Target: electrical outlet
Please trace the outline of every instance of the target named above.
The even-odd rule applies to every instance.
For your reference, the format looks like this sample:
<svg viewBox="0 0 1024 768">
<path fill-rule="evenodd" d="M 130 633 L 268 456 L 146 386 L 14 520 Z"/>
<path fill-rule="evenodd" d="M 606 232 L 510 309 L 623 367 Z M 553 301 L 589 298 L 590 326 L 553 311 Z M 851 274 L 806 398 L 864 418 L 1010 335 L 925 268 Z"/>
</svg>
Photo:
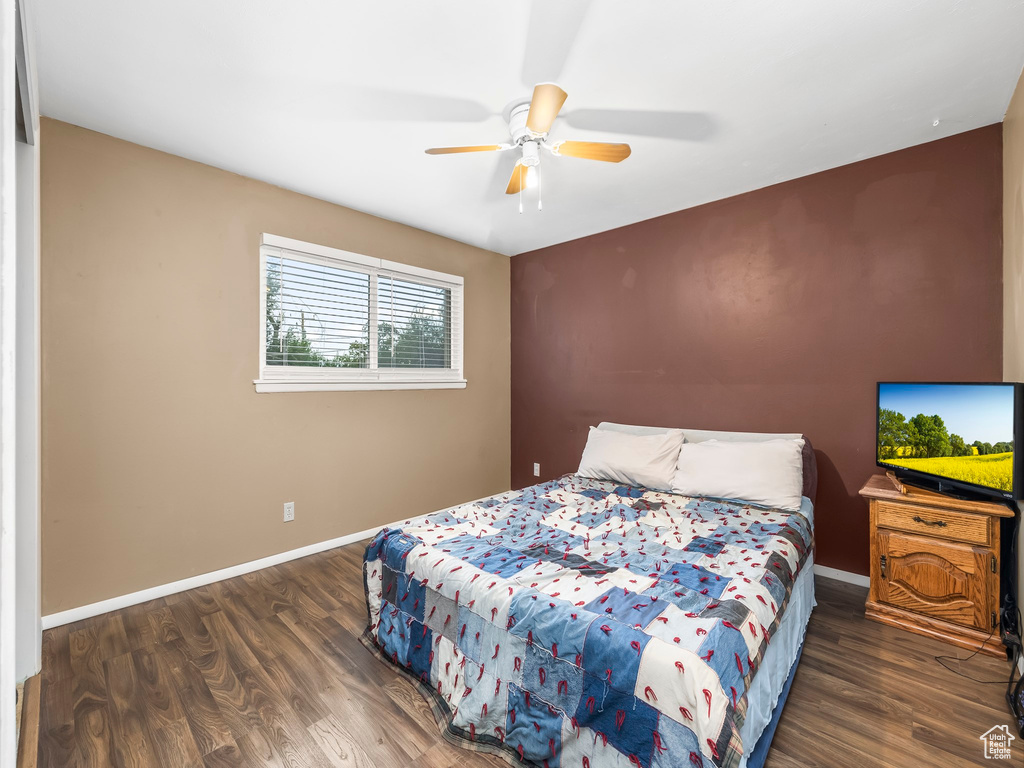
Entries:
<svg viewBox="0 0 1024 768">
<path fill-rule="evenodd" d="M 540 476 L 540 464 L 538 463 L 534 463 L 533 468 L 533 474 L 536 478 Z"/>
<path fill-rule="evenodd" d="M 295 502 L 285 502 L 284 505 L 284 513 L 283 518 L 284 522 L 293 521 L 295 516 Z"/>
</svg>

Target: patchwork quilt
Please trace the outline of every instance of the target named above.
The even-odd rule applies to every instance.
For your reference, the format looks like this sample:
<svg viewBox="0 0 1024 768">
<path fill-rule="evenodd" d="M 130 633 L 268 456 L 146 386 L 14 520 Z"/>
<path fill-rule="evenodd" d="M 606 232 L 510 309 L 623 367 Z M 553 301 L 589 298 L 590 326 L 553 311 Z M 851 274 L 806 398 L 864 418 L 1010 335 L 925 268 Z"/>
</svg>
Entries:
<svg viewBox="0 0 1024 768">
<path fill-rule="evenodd" d="M 813 548 L 812 529 L 805 515 L 716 500 L 692 498 L 569 475 L 558 480 L 438 512 L 380 532 L 367 548 L 363 569 L 370 624 L 363 642 L 419 681 L 450 740 L 532 765 L 571 768 L 658 768 L 670 766 L 735 766 L 745 749 L 739 735 L 746 708 L 746 692 L 784 612 L 794 581 Z"/>
</svg>

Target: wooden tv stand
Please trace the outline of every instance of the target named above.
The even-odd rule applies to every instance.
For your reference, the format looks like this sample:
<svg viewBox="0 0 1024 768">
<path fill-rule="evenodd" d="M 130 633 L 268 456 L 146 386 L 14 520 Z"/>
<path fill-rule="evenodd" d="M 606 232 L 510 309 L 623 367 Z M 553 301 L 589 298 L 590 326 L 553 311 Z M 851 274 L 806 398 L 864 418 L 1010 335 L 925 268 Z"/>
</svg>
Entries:
<svg viewBox="0 0 1024 768">
<path fill-rule="evenodd" d="M 865 609 L 868 618 L 942 640 L 970 650 L 978 649 L 991 656 L 1006 657 L 998 627 L 1000 586 L 1000 518 L 1014 517 L 1010 508 L 995 502 L 965 501 L 905 485 L 902 494 L 889 478 L 881 474 L 873 476 L 859 492 L 870 502 L 870 590 Z"/>
</svg>

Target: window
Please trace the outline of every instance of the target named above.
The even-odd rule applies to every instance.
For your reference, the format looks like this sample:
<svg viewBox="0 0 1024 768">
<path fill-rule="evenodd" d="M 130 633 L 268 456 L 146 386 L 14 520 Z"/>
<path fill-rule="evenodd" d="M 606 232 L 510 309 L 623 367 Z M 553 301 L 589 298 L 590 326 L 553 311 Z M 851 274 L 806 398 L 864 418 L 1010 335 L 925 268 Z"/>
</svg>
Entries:
<svg viewBox="0 0 1024 768">
<path fill-rule="evenodd" d="M 333 390 L 464 388 L 462 355 L 463 341 L 462 312 L 463 278 L 271 235 L 264 233 L 260 250 L 260 377 L 255 383 L 257 392 Z"/>
</svg>

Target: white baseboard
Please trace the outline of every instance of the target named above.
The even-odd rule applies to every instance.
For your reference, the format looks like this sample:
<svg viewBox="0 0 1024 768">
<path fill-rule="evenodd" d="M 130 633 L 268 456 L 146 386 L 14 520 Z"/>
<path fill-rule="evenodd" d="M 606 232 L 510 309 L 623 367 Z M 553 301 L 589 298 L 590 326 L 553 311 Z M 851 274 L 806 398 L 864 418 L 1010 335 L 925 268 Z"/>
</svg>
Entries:
<svg viewBox="0 0 1024 768">
<path fill-rule="evenodd" d="M 814 569 L 815 575 L 853 584 L 864 587 L 868 587 L 870 583 L 869 577 L 867 576 L 815 564 Z"/>
<path fill-rule="evenodd" d="M 348 544 L 376 535 L 383 527 L 398 527 L 403 523 L 398 522 L 376 527 L 226 568 L 97 602 L 42 617 L 42 626 L 44 630 L 75 622 L 120 609 L 224 580 Z"/>
<path fill-rule="evenodd" d="M 41 621 L 43 630 L 68 624 L 120 609 L 252 572 L 375 536 L 382 528 L 398 528 L 408 522 L 408 518 L 259 559 L 226 568 L 86 605 L 42 617 Z M 439 514 L 450 511 L 462 504 L 457 504 L 432 513 Z M 490 498 L 489 494 L 474 501 L 480 501 Z"/>
</svg>

